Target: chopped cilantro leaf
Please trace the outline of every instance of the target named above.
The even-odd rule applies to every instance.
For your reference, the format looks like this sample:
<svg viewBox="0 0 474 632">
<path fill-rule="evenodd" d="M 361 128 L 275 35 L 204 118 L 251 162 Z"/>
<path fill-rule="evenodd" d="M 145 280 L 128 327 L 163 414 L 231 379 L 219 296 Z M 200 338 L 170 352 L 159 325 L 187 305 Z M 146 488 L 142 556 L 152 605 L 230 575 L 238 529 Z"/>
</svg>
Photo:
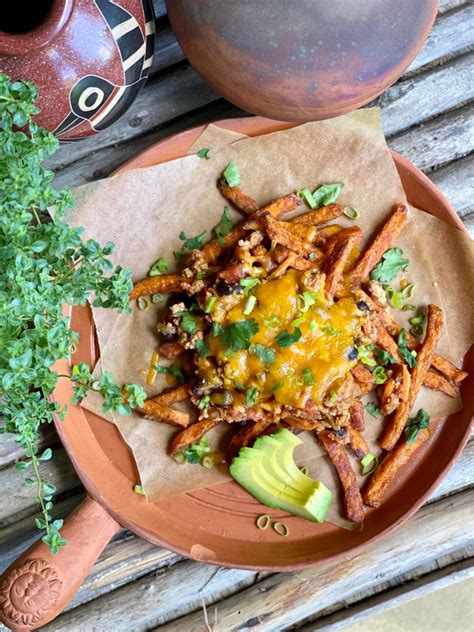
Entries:
<svg viewBox="0 0 474 632">
<path fill-rule="evenodd" d="M 241 182 L 239 170 L 233 160 L 231 160 L 224 171 L 223 175 L 228 185 L 231 187 L 240 186 Z"/>
<path fill-rule="evenodd" d="M 397 344 L 398 342 L 398 353 L 411 369 L 418 365 L 415 356 L 412 352 L 407 345 L 407 334 L 406 330 L 402 328 L 399 334 Z"/>
<path fill-rule="evenodd" d="M 198 235 L 194 237 L 186 237 L 184 231 L 180 231 L 179 237 L 183 242 L 183 248 L 189 250 L 197 249 L 201 248 L 207 236 L 207 232 L 205 231 Z"/>
<path fill-rule="evenodd" d="M 399 248 L 391 248 L 383 254 L 381 259 L 373 269 L 370 274 L 370 278 L 385 283 L 391 281 L 402 271 L 406 269 L 409 264 L 409 260 L 403 257 L 403 251 Z"/>
<path fill-rule="evenodd" d="M 303 375 L 303 379 L 306 386 L 313 386 L 315 383 L 314 377 L 310 368 L 304 368 L 302 372 Z"/>
<path fill-rule="evenodd" d="M 156 365 L 154 368 L 157 373 L 166 374 L 172 376 L 180 383 L 184 383 L 185 379 L 184 375 L 180 367 L 176 364 L 172 364 L 169 366 Z"/>
<path fill-rule="evenodd" d="M 276 343 L 282 348 L 286 348 L 296 342 L 300 339 L 302 334 L 301 330 L 297 327 L 295 327 L 293 333 L 286 330 L 284 330 L 277 335 L 275 339 Z"/>
<path fill-rule="evenodd" d="M 378 359 L 380 363 L 384 366 L 385 366 L 389 364 L 396 364 L 397 362 L 393 355 L 377 346 L 373 346 L 376 353 Z"/>
<path fill-rule="evenodd" d="M 420 431 L 429 427 L 430 422 L 430 418 L 428 414 L 424 409 L 420 409 L 415 417 L 409 418 L 405 426 L 404 430 L 407 444 L 413 444 L 416 440 Z"/>
<path fill-rule="evenodd" d="M 246 405 L 249 406 L 253 406 L 256 402 L 258 394 L 258 390 L 257 387 L 253 386 L 249 388 L 248 388 L 245 393 L 246 397 Z"/>
<path fill-rule="evenodd" d="M 215 232 L 218 244 L 222 247 L 224 246 L 224 242 L 223 238 L 231 231 L 233 227 L 232 220 L 230 214 L 229 207 L 225 206 L 220 220 L 215 228 Z"/>
<path fill-rule="evenodd" d="M 173 253 L 176 260 L 177 261 L 179 261 L 187 256 L 187 253 L 182 251 L 174 251 L 174 253 Z"/>
<path fill-rule="evenodd" d="M 257 343 L 250 346 L 250 352 L 255 354 L 259 359 L 262 362 L 266 364 L 271 364 L 275 361 L 276 355 L 276 351 L 265 346 Z"/>
<path fill-rule="evenodd" d="M 209 352 L 209 348 L 205 341 L 202 339 L 197 339 L 195 342 L 195 348 L 198 353 L 201 357 L 205 357 Z"/>
<path fill-rule="evenodd" d="M 316 203 L 311 193 L 308 188 L 304 188 L 297 192 L 298 197 L 299 197 L 305 201 L 309 207 L 313 209 L 316 207 Z"/>
<path fill-rule="evenodd" d="M 184 457 L 187 462 L 192 464 L 196 464 L 200 463 L 204 455 L 210 451 L 209 441 L 208 437 L 204 436 L 197 442 L 192 444 L 183 450 Z"/>
<path fill-rule="evenodd" d="M 187 333 L 191 335 L 195 333 L 197 329 L 196 321 L 196 317 L 189 312 L 185 311 L 174 312 L 173 316 L 182 318 L 180 325 L 182 330 Z"/>
<path fill-rule="evenodd" d="M 322 327 L 321 329 L 323 332 L 333 336 L 339 334 L 338 330 L 332 326 L 324 326 L 326 327 Z"/>
<path fill-rule="evenodd" d="M 221 338 L 223 345 L 234 351 L 249 349 L 251 336 L 258 332 L 259 327 L 254 318 L 246 320 L 238 321 L 226 327 L 221 327 L 219 334 Z"/>
<path fill-rule="evenodd" d="M 222 325 L 220 323 L 216 322 L 214 322 L 212 326 L 212 333 L 213 337 L 216 337 L 220 335 L 223 329 Z"/>
<path fill-rule="evenodd" d="M 381 413 L 380 410 L 376 404 L 372 402 L 368 402 L 365 406 L 366 409 L 368 413 L 372 416 L 376 418 L 380 416 Z"/>
<path fill-rule="evenodd" d="M 201 158 L 209 160 L 210 158 L 209 153 L 210 149 L 206 147 L 201 149 L 197 152 L 197 156 L 200 158 Z"/>
<path fill-rule="evenodd" d="M 319 187 L 313 192 L 312 196 L 314 200 L 316 207 L 326 206 L 334 202 L 337 198 L 344 185 L 341 183 L 335 183 L 331 184 L 326 184 Z"/>
</svg>

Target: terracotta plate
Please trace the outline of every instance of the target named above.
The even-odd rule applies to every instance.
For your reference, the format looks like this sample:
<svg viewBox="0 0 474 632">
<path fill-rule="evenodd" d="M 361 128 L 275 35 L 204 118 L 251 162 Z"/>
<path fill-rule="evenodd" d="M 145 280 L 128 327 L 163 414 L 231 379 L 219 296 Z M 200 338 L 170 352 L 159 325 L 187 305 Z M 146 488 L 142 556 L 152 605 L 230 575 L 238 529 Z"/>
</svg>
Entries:
<svg viewBox="0 0 474 632">
<path fill-rule="evenodd" d="M 157 503 L 150 503 L 132 491 L 139 478 L 131 452 L 114 426 L 97 416 L 70 403 L 70 386 L 58 396 L 70 407 L 67 419 L 56 426 L 81 479 L 91 495 L 121 524 L 150 541 L 189 557 L 225 566 L 281 571 L 313 566 L 340 555 L 349 555 L 357 548 L 381 536 L 398 525 L 415 511 L 439 483 L 468 439 L 473 402 L 468 403 L 468 393 L 474 382 L 471 377 L 462 387 L 466 408 L 445 422 L 437 424 L 429 445 L 421 449 L 416 460 L 403 473 L 381 509 L 368 511 L 363 531 L 349 532 L 328 524 L 318 525 L 263 507 L 232 481 L 174 497 Z M 462 228 L 462 224 L 449 204 L 431 182 L 410 163 L 397 154 L 393 155 L 410 202 L 452 224 Z M 184 155 L 205 127 L 199 127 L 165 140 L 149 149 L 124 166 L 121 170 L 152 165 Z M 80 331 L 81 342 L 73 361 L 93 362 L 97 353 L 90 311 L 85 308 L 73 309 L 73 327 Z M 262 134 L 292 126 L 256 117 L 220 121 L 219 126 L 250 135 Z M 290 537 L 282 538 L 270 530 L 260 531 L 254 525 L 256 517 L 263 512 L 284 518 L 290 529 Z M 465 362 L 472 371 L 474 367 L 474 354 Z"/>
</svg>

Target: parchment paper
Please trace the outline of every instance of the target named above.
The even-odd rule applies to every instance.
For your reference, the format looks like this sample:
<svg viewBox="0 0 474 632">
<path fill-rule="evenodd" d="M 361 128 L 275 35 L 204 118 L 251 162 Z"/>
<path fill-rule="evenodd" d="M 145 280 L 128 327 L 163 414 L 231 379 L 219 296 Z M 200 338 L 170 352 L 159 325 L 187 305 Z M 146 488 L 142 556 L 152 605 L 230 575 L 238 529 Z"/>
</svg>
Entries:
<svg viewBox="0 0 474 632">
<path fill-rule="evenodd" d="M 154 167 L 132 171 L 78 188 L 74 192 L 76 206 L 69 219 L 72 223 L 84 226 L 88 237 L 117 243 L 114 261 L 134 270 L 134 280 L 145 276 L 151 264 L 161 255 L 173 260 L 173 251 L 181 248 L 180 230 L 191 236 L 217 225 L 225 203 L 215 187 L 216 180 L 231 158 L 238 164 L 245 190 L 261 204 L 286 193 L 306 187 L 313 189 L 325 182 L 343 182 L 345 186 L 338 201 L 358 208 L 363 215 L 358 222 L 368 240 L 396 204 L 405 200 L 404 192 L 381 130 L 378 109 L 364 109 L 333 120 L 306 124 L 287 131 L 237 140 L 219 128 L 211 125 L 192 148 L 211 147 L 210 161 L 191 156 Z M 460 318 L 460 314 L 472 313 L 473 266 L 471 241 L 459 231 L 420 211 L 412 210 L 410 221 L 397 242 L 412 263 L 403 275 L 416 284 L 417 290 L 412 302 L 423 305 L 433 301 L 445 309 L 446 322 L 439 350 L 458 363 L 473 339 L 471 318 Z M 225 480 L 227 476 L 215 468 L 211 470 L 191 465 L 178 465 L 166 455 L 166 448 L 175 429 L 133 414 L 128 417 L 108 416 L 118 427 L 134 454 L 147 497 L 152 501 Z M 154 329 L 159 316 L 159 307 L 142 312 L 133 307 L 131 315 L 117 315 L 109 310 L 93 309 L 101 348 L 101 367 L 111 371 L 118 383 L 135 382 L 143 385 L 151 396 L 161 391 L 165 383 L 158 379 L 152 388 L 146 388 L 144 374 L 158 341 Z M 296 452 L 297 463 L 308 465 L 312 474 L 333 490 L 336 498 L 328 520 L 347 527 L 340 514 L 339 487 L 334 471 L 312 436 L 301 435 L 305 442 Z M 424 407 L 432 416 L 438 417 L 458 410 L 461 402 L 423 388 L 414 408 Z M 374 454 L 380 452 L 374 439 L 380 434 L 381 422 L 367 415 L 365 435 Z M 223 436 L 228 429 L 222 423 L 209 436 L 214 449 L 226 442 Z M 83 405 L 101 414 L 101 403 L 98 397 L 90 396 Z"/>
</svg>

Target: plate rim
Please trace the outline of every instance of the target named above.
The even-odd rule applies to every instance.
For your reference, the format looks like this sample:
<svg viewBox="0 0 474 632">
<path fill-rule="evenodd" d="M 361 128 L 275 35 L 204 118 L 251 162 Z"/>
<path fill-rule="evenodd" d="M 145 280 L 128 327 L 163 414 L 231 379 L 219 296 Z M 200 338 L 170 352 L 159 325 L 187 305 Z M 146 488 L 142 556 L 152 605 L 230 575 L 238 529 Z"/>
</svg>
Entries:
<svg viewBox="0 0 474 632">
<path fill-rule="evenodd" d="M 438 475 L 416 502 L 390 525 L 358 544 L 318 559 L 290 564 L 240 564 L 232 560 L 212 559 L 191 556 L 189 550 L 173 543 L 166 538 L 157 537 L 139 524 L 126 510 L 138 501 L 137 496 L 129 483 L 129 479 L 107 455 L 95 436 L 89 424 L 86 411 L 79 406 L 71 406 L 72 386 L 70 380 L 62 380 L 63 386 L 58 402 L 69 404 L 68 417 L 72 407 L 75 417 L 82 418 L 83 431 L 86 435 L 81 434 L 78 442 L 79 432 L 69 432 L 69 425 L 56 419 L 55 425 L 64 446 L 75 468 L 89 495 L 102 505 L 106 511 L 122 525 L 152 543 L 194 560 L 226 567 L 252 570 L 291 571 L 313 567 L 353 554 L 391 532 L 413 515 L 424 503 L 444 478 L 464 447 L 470 435 L 470 425 L 466 424 L 466 429 L 452 456 Z M 120 167 L 112 175 L 134 168 L 155 151 L 157 147 L 172 144 L 176 137 L 197 138 L 209 123 L 172 135 L 154 144 Z M 392 151 L 394 160 L 409 166 L 410 170 L 416 172 L 417 177 L 440 198 L 453 224 L 467 232 L 458 215 L 433 183 L 409 161 Z M 96 481 L 90 474 L 88 465 L 91 459 L 91 448 L 97 457 L 108 463 L 109 468 L 112 472 L 115 494 L 105 494 L 103 488 L 103 480 Z M 214 123 L 226 129 L 234 129 L 250 119 L 263 126 L 272 125 L 279 129 L 293 127 L 298 123 L 284 123 L 254 116 L 219 120 Z M 160 503 L 145 503 L 141 497 L 140 511 L 146 514 L 146 505 L 154 506 Z M 57 364 L 59 373 L 69 369 L 65 360 Z M 268 133 L 277 129 L 260 132 Z"/>
</svg>

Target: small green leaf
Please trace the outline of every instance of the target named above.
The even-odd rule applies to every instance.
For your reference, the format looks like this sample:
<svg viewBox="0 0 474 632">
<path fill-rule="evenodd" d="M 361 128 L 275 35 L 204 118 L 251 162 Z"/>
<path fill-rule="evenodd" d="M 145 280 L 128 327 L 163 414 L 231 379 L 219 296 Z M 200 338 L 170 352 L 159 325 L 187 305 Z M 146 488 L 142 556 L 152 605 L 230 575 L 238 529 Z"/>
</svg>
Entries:
<svg viewBox="0 0 474 632">
<path fill-rule="evenodd" d="M 222 247 L 224 246 L 224 237 L 229 234 L 233 227 L 232 220 L 230 214 L 229 207 L 225 206 L 220 220 L 215 228 L 215 232 L 218 244 Z"/>
<path fill-rule="evenodd" d="M 183 248 L 188 250 L 199 249 L 201 248 L 207 237 L 207 232 L 205 231 L 198 235 L 194 237 L 187 237 L 183 231 L 180 231 L 179 237 L 183 242 Z M 183 252 L 178 256 L 185 256 Z"/>
<path fill-rule="evenodd" d="M 258 357 L 260 361 L 266 364 L 271 364 L 275 362 L 276 356 L 276 351 L 258 343 L 250 346 L 249 351 L 254 354 Z"/>
<path fill-rule="evenodd" d="M 314 200 L 316 207 L 326 206 L 335 202 L 341 191 L 343 187 L 343 183 L 334 183 L 322 185 L 313 192 L 312 196 Z"/>
<path fill-rule="evenodd" d="M 52 457 L 52 451 L 50 448 L 46 448 L 43 453 L 39 458 L 40 461 L 46 461 L 51 459 Z"/>
<path fill-rule="evenodd" d="M 231 187 L 239 186 L 241 183 L 240 174 L 238 168 L 232 159 L 227 166 L 223 173 L 225 179 L 228 185 Z"/>
<path fill-rule="evenodd" d="M 254 386 L 247 389 L 245 395 L 246 393 L 246 405 L 249 406 L 253 406 L 256 402 L 258 395 L 258 391 L 257 387 Z"/>
<path fill-rule="evenodd" d="M 380 410 L 376 404 L 372 402 L 368 402 L 365 406 L 366 409 L 368 413 L 372 416 L 376 418 L 380 416 L 381 415 L 381 411 Z"/>
<path fill-rule="evenodd" d="M 370 274 L 370 278 L 385 283 L 393 280 L 401 272 L 406 269 L 409 264 L 409 260 L 403 257 L 403 251 L 399 248 L 391 248 L 383 254 L 381 259 L 373 269 Z"/>
<path fill-rule="evenodd" d="M 200 158 L 208 160 L 210 159 L 209 153 L 210 149 L 208 148 L 202 148 L 197 152 L 197 156 Z"/>
<path fill-rule="evenodd" d="M 281 348 L 285 348 L 295 343 L 300 339 L 302 334 L 301 329 L 295 327 L 293 332 L 291 333 L 285 329 L 276 336 L 275 341 Z"/>
<path fill-rule="evenodd" d="M 170 265 L 169 259 L 164 258 L 160 258 L 152 265 L 148 273 L 148 276 L 156 276 L 161 274 L 167 271 Z"/>
</svg>

